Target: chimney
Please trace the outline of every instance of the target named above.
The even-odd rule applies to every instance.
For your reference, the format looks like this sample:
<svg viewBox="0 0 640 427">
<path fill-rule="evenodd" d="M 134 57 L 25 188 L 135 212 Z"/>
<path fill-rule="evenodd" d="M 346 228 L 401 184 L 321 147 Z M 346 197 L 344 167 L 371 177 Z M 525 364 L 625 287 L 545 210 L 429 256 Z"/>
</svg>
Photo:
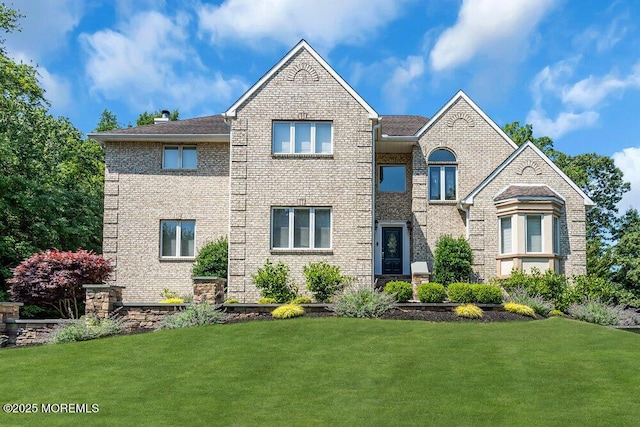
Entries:
<svg viewBox="0 0 640 427">
<path fill-rule="evenodd" d="M 163 110 L 161 111 L 162 117 L 156 118 L 154 118 L 154 124 L 162 123 L 171 121 L 170 120 L 170 111 L 168 110 Z"/>
</svg>

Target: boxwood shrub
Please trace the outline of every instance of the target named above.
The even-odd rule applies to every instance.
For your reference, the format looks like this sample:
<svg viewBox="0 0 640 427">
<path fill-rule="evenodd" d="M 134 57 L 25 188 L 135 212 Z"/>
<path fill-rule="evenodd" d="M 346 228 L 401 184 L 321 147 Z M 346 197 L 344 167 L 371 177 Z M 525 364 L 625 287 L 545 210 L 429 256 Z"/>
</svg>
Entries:
<svg viewBox="0 0 640 427">
<path fill-rule="evenodd" d="M 473 295 L 474 300 L 476 303 L 487 304 L 502 304 L 502 291 L 499 287 L 487 284 L 472 284 L 471 287 Z"/>
<path fill-rule="evenodd" d="M 426 303 L 440 303 L 444 301 L 447 295 L 444 286 L 441 284 L 433 282 L 428 283 L 424 283 L 418 286 L 417 290 L 418 298 L 421 302 Z"/>
<path fill-rule="evenodd" d="M 413 288 L 411 284 L 407 282 L 403 281 L 391 281 L 386 284 L 384 288 L 384 292 L 395 296 L 396 301 L 401 302 L 406 302 L 413 297 Z"/>
<path fill-rule="evenodd" d="M 466 283 L 456 282 L 448 285 L 447 290 L 448 297 L 451 302 L 458 303 L 470 303 L 474 301 L 474 296 L 472 288 L 470 284 Z"/>
</svg>

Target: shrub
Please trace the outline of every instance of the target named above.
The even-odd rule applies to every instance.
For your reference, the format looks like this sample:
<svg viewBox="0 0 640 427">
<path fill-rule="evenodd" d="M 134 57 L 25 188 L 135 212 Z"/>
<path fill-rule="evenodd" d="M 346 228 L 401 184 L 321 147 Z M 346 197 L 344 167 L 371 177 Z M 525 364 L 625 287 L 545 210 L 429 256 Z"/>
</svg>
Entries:
<svg viewBox="0 0 640 427">
<path fill-rule="evenodd" d="M 606 279 L 593 275 L 580 275 L 573 278 L 572 286 L 567 289 L 565 298 L 568 304 L 581 302 L 588 298 L 593 299 L 598 299 L 603 302 L 608 303 L 613 303 L 617 301 L 620 291 L 620 287 Z"/>
<path fill-rule="evenodd" d="M 226 279 L 227 277 L 228 261 L 228 241 L 226 236 L 224 236 L 215 241 L 208 242 L 200 249 L 195 259 L 192 271 L 192 276 L 213 276 Z"/>
<path fill-rule="evenodd" d="M 388 294 L 394 295 L 396 301 L 401 302 L 406 302 L 413 297 L 413 288 L 411 284 L 407 282 L 403 281 L 391 281 L 386 284 L 384 288 L 384 292 Z"/>
<path fill-rule="evenodd" d="M 479 307 L 473 304 L 464 304 L 466 305 L 461 305 L 455 308 L 454 311 L 457 316 L 466 318 L 475 319 L 483 317 L 483 310 Z"/>
<path fill-rule="evenodd" d="M 178 298 L 168 298 L 161 301 L 160 302 L 160 303 L 165 304 L 182 304 L 186 301 L 182 298 Z"/>
<path fill-rule="evenodd" d="M 227 304 L 238 304 L 239 302 L 239 300 L 235 299 L 231 298 L 233 299 L 228 299 L 224 302 Z"/>
<path fill-rule="evenodd" d="M 104 319 L 100 319 L 96 317 L 86 319 L 82 319 L 78 321 L 55 329 L 48 338 L 49 342 L 54 344 L 81 341 L 85 341 L 118 334 L 123 330 L 123 326 L 121 322 L 117 320 L 109 318 Z"/>
<path fill-rule="evenodd" d="M 553 303 L 544 299 L 540 294 L 530 294 L 530 291 L 523 287 L 518 287 L 509 291 L 505 301 L 526 305 L 530 307 L 538 314 L 544 316 L 548 316 L 550 312 L 554 307 Z"/>
<path fill-rule="evenodd" d="M 225 319 L 225 313 L 216 309 L 214 306 L 206 302 L 196 305 L 191 305 L 186 309 L 165 317 L 161 322 L 158 329 L 177 329 L 181 328 L 203 326 L 224 323 Z"/>
<path fill-rule="evenodd" d="M 502 290 L 498 287 L 493 285 L 485 284 L 472 284 L 471 287 L 473 295 L 474 300 L 476 303 L 491 304 L 502 304 Z"/>
<path fill-rule="evenodd" d="M 258 304 L 276 304 L 277 302 L 275 298 L 265 297 L 263 297 L 258 300 Z"/>
<path fill-rule="evenodd" d="M 418 286 L 417 291 L 418 298 L 421 302 L 426 303 L 440 303 L 444 301 L 447 295 L 444 286 L 441 284 L 432 282 L 430 283 L 424 283 Z"/>
<path fill-rule="evenodd" d="M 349 287 L 334 297 L 332 310 L 341 316 L 347 317 L 368 318 L 376 318 L 393 309 L 395 302 L 395 298 L 391 295 L 384 293 L 375 291 L 368 287 L 358 285 Z"/>
<path fill-rule="evenodd" d="M 330 265 L 324 261 L 314 263 L 310 263 L 302 268 L 305 276 L 305 281 L 307 289 L 312 292 L 317 302 L 328 302 L 334 294 L 340 291 L 353 280 L 351 277 L 341 275 L 339 267 Z"/>
<path fill-rule="evenodd" d="M 554 309 L 550 311 L 548 315 L 551 317 L 563 317 L 564 315 L 565 314 L 561 311 L 556 309 Z"/>
<path fill-rule="evenodd" d="M 434 256 L 434 263 L 433 280 L 446 286 L 450 283 L 458 281 L 468 281 L 472 273 L 473 254 L 468 242 L 462 236 L 456 239 L 448 235 L 443 235 L 437 240 Z"/>
<path fill-rule="evenodd" d="M 625 310 L 623 306 L 619 305 L 613 305 L 602 301 L 597 298 L 586 298 L 582 303 L 574 303 L 569 306 L 568 313 L 576 319 L 605 326 L 617 325 L 632 326 L 640 324 L 640 315 L 633 310 Z"/>
<path fill-rule="evenodd" d="M 291 301 L 291 304 L 308 304 L 312 303 L 312 302 L 311 298 L 301 296 L 296 298 Z"/>
<path fill-rule="evenodd" d="M 45 252 L 35 254 L 18 265 L 13 272 L 13 277 L 7 281 L 11 284 L 10 292 L 12 300 L 30 304 L 44 304 L 55 308 L 63 318 L 77 318 L 79 313 L 79 306 L 85 297 L 85 290 L 82 285 L 104 283 L 113 269 L 109 262 L 101 256 L 85 250 L 79 250 L 75 252 L 66 252 L 55 250 L 49 250 Z"/>
<path fill-rule="evenodd" d="M 498 279 L 497 282 L 508 292 L 515 288 L 526 288 L 530 295 L 541 295 L 545 300 L 553 302 L 556 308 L 562 309 L 566 307 L 565 297 L 567 286 L 566 276 L 557 274 L 550 270 L 546 271 L 543 275 L 538 269 L 532 269 L 531 274 L 526 274 L 521 270 L 513 269 L 510 277 L 505 279 Z"/>
<path fill-rule="evenodd" d="M 530 307 L 526 305 L 512 302 L 508 302 L 504 304 L 505 310 L 514 313 L 535 318 L 535 311 Z"/>
<path fill-rule="evenodd" d="M 456 303 L 470 303 L 474 301 L 474 297 L 472 289 L 470 284 L 457 282 L 458 283 L 452 283 L 448 285 L 447 290 L 449 301 Z"/>
<path fill-rule="evenodd" d="M 289 275 L 290 271 L 289 267 L 281 262 L 274 264 L 268 258 L 262 268 L 259 268 L 257 273 L 251 277 L 256 287 L 261 290 L 261 297 L 274 298 L 279 303 L 285 303 L 297 297 L 297 289 Z"/>
<path fill-rule="evenodd" d="M 294 304 L 287 304 L 279 307 L 272 311 L 272 317 L 279 319 L 284 319 L 298 317 L 304 315 L 304 308 L 298 305 Z"/>
</svg>

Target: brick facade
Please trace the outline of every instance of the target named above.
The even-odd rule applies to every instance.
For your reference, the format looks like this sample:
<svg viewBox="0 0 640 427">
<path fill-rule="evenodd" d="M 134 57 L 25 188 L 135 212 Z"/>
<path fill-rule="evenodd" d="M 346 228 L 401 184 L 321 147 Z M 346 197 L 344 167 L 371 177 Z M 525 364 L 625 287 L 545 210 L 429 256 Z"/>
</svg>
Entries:
<svg viewBox="0 0 640 427">
<path fill-rule="evenodd" d="M 268 260 L 289 264 L 293 278 L 304 292 L 303 266 L 310 262 L 327 261 L 362 283 L 372 284 L 374 263 L 380 264 L 377 223 L 402 227 L 409 243 L 405 267 L 414 262 L 425 264 L 432 270 L 434 248 L 440 235 L 467 236 L 474 253 L 474 269 L 480 281 L 496 275 L 499 237 L 497 209 L 493 198 L 509 184 L 546 184 L 564 199 L 564 211 L 560 218 L 562 270 L 569 275 L 586 273 L 585 201 L 589 199 L 568 182 L 567 178 L 548 164 L 533 150 L 525 150 L 496 176 L 491 175 L 515 152 L 516 146 L 465 94 L 458 94 L 430 120 L 417 116 L 379 116 L 303 41 L 253 87 L 222 117 L 201 118 L 116 132 L 105 137 L 100 134 L 92 136 L 104 142 L 106 152 L 104 254 L 117 265 L 113 283 L 125 286 L 124 301 L 157 302 L 164 287 L 185 294 L 192 291 L 190 272 L 193 259 L 164 260 L 159 257 L 160 220 L 196 220 L 196 248 L 225 234 L 229 237 L 229 271 L 226 297 L 252 303 L 260 297 L 250 277 Z M 332 209 L 331 248 L 319 250 L 291 250 L 271 249 L 272 207 L 328 207 Z M 273 155 L 272 142 L 273 121 L 331 121 L 333 132 L 333 152 L 329 155 Z M 438 148 L 446 148 L 456 155 L 457 177 L 456 201 L 429 201 L 428 155 Z M 173 144 L 197 145 L 198 165 L 196 170 L 162 170 L 163 135 Z M 380 165 L 404 165 L 406 169 L 406 191 L 394 193 L 378 191 L 375 175 Z M 468 208 L 459 203 L 490 176 Z M 187 134 L 222 137 L 216 142 L 189 141 Z M 372 165 L 372 137 L 376 138 L 375 169 Z M 392 136 L 377 129 L 380 123 Z M 141 141 L 147 132 L 153 141 Z"/>
</svg>

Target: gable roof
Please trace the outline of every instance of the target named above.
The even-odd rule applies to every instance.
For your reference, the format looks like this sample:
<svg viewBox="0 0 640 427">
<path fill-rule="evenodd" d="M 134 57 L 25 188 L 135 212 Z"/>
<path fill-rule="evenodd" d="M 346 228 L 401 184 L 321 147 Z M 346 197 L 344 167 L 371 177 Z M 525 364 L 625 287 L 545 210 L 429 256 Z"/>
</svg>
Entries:
<svg viewBox="0 0 640 427">
<path fill-rule="evenodd" d="M 111 141 L 131 141 L 136 140 L 143 141 L 171 141 L 188 139 L 192 141 L 224 141 L 229 139 L 230 128 L 223 117 L 219 115 L 188 119 L 164 122 L 148 125 L 118 129 L 104 132 L 88 134 L 88 137 L 102 142 Z"/>
<path fill-rule="evenodd" d="M 454 104 L 460 99 L 465 100 L 471 108 L 475 110 L 505 141 L 515 149 L 518 147 L 495 122 L 490 118 L 461 90 L 459 90 L 431 119 L 422 126 L 416 134 L 419 137 L 425 132 L 445 114 L 450 108 Z"/>
<path fill-rule="evenodd" d="M 381 134 L 384 136 L 413 136 L 430 120 L 426 117 L 415 115 L 385 115 L 381 117 Z"/>
<path fill-rule="evenodd" d="M 295 55 L 302 50 L 306 50 L 358 103 L 369 113 L 369 119 L 378 119 L 379 115 L 326 61 L 303 39 L 295 46 L 258 81 L 237 100 L 227 111 L 223 113 L 223 117 L 231 118 L 235 118 L 237 109 L 259 89 Z"/>
<path fill-rule="evenodd" d="M 593 206 L 595 203 L 562 171 L 536 146 L 531 141 L 527 141 L 516 150 L 486 178 L 459 203 L 465 205 L 473 205 L 473 200 L 475 196 L 491 182 L 526 149 L 530 148 L 558 174 L 562 178 L 583 198 L 585 206 Z"/>
</svg>

